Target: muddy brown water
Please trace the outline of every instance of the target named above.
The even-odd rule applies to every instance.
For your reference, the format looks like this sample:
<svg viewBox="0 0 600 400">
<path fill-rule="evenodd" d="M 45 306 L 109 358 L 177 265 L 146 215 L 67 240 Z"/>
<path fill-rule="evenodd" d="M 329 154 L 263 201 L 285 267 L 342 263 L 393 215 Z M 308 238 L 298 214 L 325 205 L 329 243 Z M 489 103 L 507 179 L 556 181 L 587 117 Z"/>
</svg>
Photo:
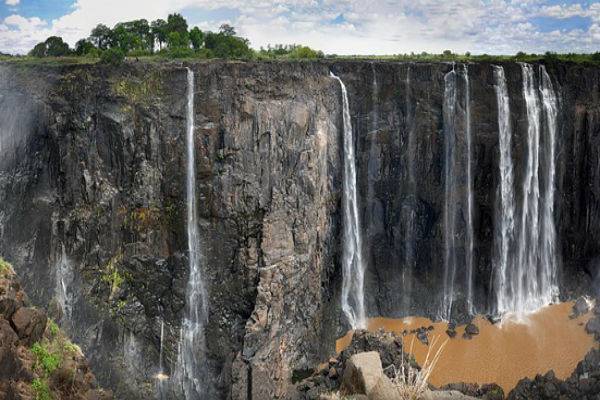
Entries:
<svg viewBox="0 0 600 400">
<path fill-rule="evenodd" d="M 568 302 L 545 307 L 537 312 L 519 320 L 512 318 L 505 318 L 502 323 L 492 324 L 483 317 L 477 317 L 474 322 L 478 326 L 480 333 L 470 339 L 463 339 L 464 325 L 456 328 L 457 334 L 454 339 L 448 339 L 446 332 L 447 324 L 443 322 L 432 322 L 428 318 L 414 317 L 399 319 L 375 318 L 369 320 L 368 326 L 369 332 L 381 329 L 399 334 L 404 331 L 433 325 L 434 329 L 428 335 L 431 343 L 433 337 L 438 337 L 437 343 L 441 344 L 447 340 L 440 357 L 429 379 L 431 384 L 438 386 L 453 382 L 486 383 L 496 383 L 502 387 L 507 395 L 523 377 L 534 378 L 536 374 L 553 370 L 558 378 L 563 379 L 567 378 L 590 349 L 597 345 L 592 336 L 587 334 L 584 329 L 585 323 L 591 318 L 591 312 L 574 319 L 569 318 L 573 304 Z M 402 339 L 407 350 L 412 344 L 416 360 L 421 366 L 426 356 L 428 347 L 417 340 L 414 334 L 408 334 Z M 336 342 L 336 350 L 340 352 L 349 345 L 353 334 L 351 330 Z"/>
</svg>

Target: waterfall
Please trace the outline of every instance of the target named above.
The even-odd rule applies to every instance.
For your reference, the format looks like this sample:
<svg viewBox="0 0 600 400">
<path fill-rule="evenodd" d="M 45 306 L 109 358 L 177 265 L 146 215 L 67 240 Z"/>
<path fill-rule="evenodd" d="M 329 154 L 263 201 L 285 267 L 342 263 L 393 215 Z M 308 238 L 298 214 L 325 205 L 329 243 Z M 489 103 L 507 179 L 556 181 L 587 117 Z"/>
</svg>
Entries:
<svg viewBox="0 0 600 400">
<path fill-rule="evenodd" d="M 444 132 L 445 144 L 444 142 L 445 154 L 444 162 L 445 168 L 444 227 L 444 261 L 443 294 L 441 313 L 440 317 L 446 320 L 450 319 L 455 295 L 454 291 L 454 287 L 457 259 L 455 250 L 456 242 L 456 216 L 458 199 L 456 193 L 455 170 L 455 124 L 457 97 L 456 77 L 457 75 L 453 65 L 453 69 L 444 76 L 444 95 L 443 114 Z"/>
<path fill-rule="evenodd" d="M 461 303 L 465 305 L 465 311 L 470 314 L 474 314 L 473 265 L 474 238 L 473 217 L 474 202 L 473 197 L 472 164 L 472 144 L 470 98 L 470 84 L 467 64 L 465 64 L 460 74 L 454 66 L 444 77 L 444 102 L 443 107 L 444 147 L 445 151 L 444 162 L 445 197 L 444 208 L 444 261 L 443 294 L 441 309 L 439 317 L 445 320 L 450 320 L 457 299 L 460 295 Z M 463 102 L 459 102 L 459 85 L 462 81 L 464 85 L 464 91 Z M 462 279 L 462 275 L 457 277 L 460 267 L 464 274 L 464 288 L 457 283 L 458 278 Z M 464 135 L 465 146 L 461 154 L 461 138 L 460 134 Z M 466 166 L 466 177 L 462 175 L 462 165 Z M 464 248 L 464 254 L 457 253 L 457 249 Z M 466 180 L 465 188 L 461 188 L 462 179 Z M 463 79 L 459 82 L 459 75 Z M 464 228 L 464 237 L 461 236 Z"/>
<path fill-rule="evenodd" d="M 555 186 L 556 164 L 555 156 L 556 146 L 556 135 L 557 125 L 558 103 L 551 80 L 546 70 L 545 66 L 541 65 L 540 70 L 541 79 L 540 90 L 545 118 L 545 123 L 547 141 L 545 142 L 546 148 L 544 152 L 547 156 L 546 181 L 546 186 L 544 194 L 545 200 L 542 219 L 542 231 L 541 244 L 542 258 L 541 262 L 542 272 L 542 286 L 543 296 L 547 302 L 551 302 L 557 299 L 559 294 L 557 278 L 556 231 L 554 221 Z"/>
<path fill-rule="evenodd" d="M 525 102 L 528 125 L 527 130 L 527 148 L 525 172 L 522 184 L 522 199 L 518 224 L 518 237 L 513 250 L 511 246 L 512 215 L 502 215 L 501 237 L 496 240 L 500 245 L 496 287 L 497 295 L 497 312 L 502 313 L 513 313 L 520 315 L 533 311 L 554 301 L 558 294 L 557 284 L 554 216 L 555 170 L 555 150 L 557 115 L 557 102 L 550 78 L 542 65 L 539 71 L 539 84 L 536 84 L 536 76 L 533 66 L 522 62 L 523 95 Z M 502 164 L 503 153 L 501 149 L 501 184 L 508 187 L 501 187 L 502 201 L 502 213 L 507 213 L 512 206 L 508 193 L 512 178 L 504 176 L 513 170 Z M 500 121 L 504 112 L 499 104 L 499 120 L 501 144 L 505 134 L 510 135 L 510 129 L 503 126 L 509 123 Z M 507 149 L 504 157 L 511 157 Z M 511 142 L 503 144 L 509 147 Z M 546 176 L 540 177 L 543 172 Z"/>
<path fill-rule="evenodd" d="M 471 122 L 470 99 L 470 84 L 467 64 L 464 64 L 465 96 L 465 132 L 467 148 L 467 215 L 466 238 L 467 242 L 466 251 L 466 279 L 467 295 L 466 293 L 467 310 L 471 315 L 475 315 L 473 288 L 473 260 L 474 242 L 473 219 L 473 192 L 472 169 L 472 145 Z"/>
<path fill-rule="evenodd" d="M 343 103 L 343 142 L 344 156 L 343 206 L 344 229 L 343 238 L 343 258 L 342 309 L 353 329 L 364 329 L 367 325 L 364 301 L 364 266 L 362 258 L 362 246 L 357 199 L 355 155 L 352 128 L 347 91 L 343 81 L 331 72 L 331 77 L 337 80 L 340 84 Z"/>
<path fill-rule="evenodd" d="M 164 365 L 164 318 L 161 314 L 160 321 L 160 332 L 159 355 L 159 369 L 157 375 L 155 376 L 156 380 L 156 384 L 157 400 L 166 400 L 168 397 L 167 388 L 168 376 L 166 373 Z"/>
<path fill-rule="evenodd" d="M 512 131 L 510 121 L 510 110 L 507 86 L 503 66 L 494 66 L 495 88 L 498 110 L 499 145 L 500 153 L 500 204 L 497 208 L 496 223 L 500 226 L 496 228 L 496 245 L 497 249 L 496 272 L 497 287 L 496 292 L 496 300 L 498 311 L 502 312 L 510 309 L 509 300 L 511 296 L 512 285 L 508 283 L 508 275 L 512 270 L 510 251 L 514 239 L 515 205 L 513 192 L 514 188 L 511 143 Z"/>
<path fill-rule="evenodd" d="M 55 268 L 56 272 L 55 279 L 56 279 L 55 290 L 55 294 L 58 304 L 61 309 L 61 324 L 64 328 L 67 324 L 71 324 L 72 318 L 73 297 L 70 288 L 73 281 L 73 273 L 72 266 L 67 257 L 64 244 L 61 244 L 61 255 Z"/>
<path fill-rule="evenodd" d="M 406 74 L 405 87 L 405 99 L 404 120 L 405 129 L 408 133 L 407 159 L 408 169 L 408 188 L 411 198 L 411 203 L 409 207 L 404 206 L 403 209 L 407 215 L 402 214 L 405 221 L 404 240 L 404 267 L 402 270 L 402 310 L 405 315 L 409 315 L 411 306 L 413 273 L 415 258 L 416 228 L 415 230 L 416 212 L 416 167 L 415 163 L 416 151 L 416 140 L 414 126 L 414 117 L 411 113 L 411 66 L 408 65 Z"/>
<path fill-rule="evenodd" d="M 205 359 L 206 349 L 204 328 L 208 318 L 207 294 L 202 277 L 200 264 L 201 256 L 199 241 L 195 179 L 194 114 L 194 74 L 188 67 L 187 72 L 187 130 L 186 134 L 187 148 L 187 169 L 186 174 L 188 255 L 189 261 L 189 278 L 186 290 L 186 299 L 185 314 L 182 324 L 176 375 L 181 384 L 186 399 L 201 399 L 207 397 L 207 372 Z"/>
</svg>

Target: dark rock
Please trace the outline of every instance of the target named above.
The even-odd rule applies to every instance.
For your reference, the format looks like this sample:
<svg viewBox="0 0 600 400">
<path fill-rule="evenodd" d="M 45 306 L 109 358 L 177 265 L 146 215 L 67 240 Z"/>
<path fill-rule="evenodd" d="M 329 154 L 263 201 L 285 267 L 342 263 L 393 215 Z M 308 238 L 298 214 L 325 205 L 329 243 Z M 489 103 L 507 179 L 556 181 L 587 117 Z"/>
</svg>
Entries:
<svg viewBox="0 0 600 400">
<path fill-rule="evenodd" d="M 569 318 L 576 318 L 582 315 L 587 313 L 590 309 L 589 303 L 587 299 L 586 298 L 582 296 L 583 297 L 579 297 L 575 303 L 572 308 L 572 313 Z"/>
<path fill-rule="evenodd" d="M 478 335 L 479 333 L 479 328 L 475 325 L 472 323 L 470 323 L 466 325 L 465 329 L 465 333 L 471 336 Z"/>
<path fill-rule="evenodd" d="M 456 330 L 447 329 L 446 332 L 446 333 L 450 338 L 454 338 L 457 334 Z"/>
<path fill-rule="evenodd" d="M 585 329 L 588 334 L 600 335 L 600 316 L 596 316 L 592 318 L 586 323 Z"/>
<path fill-rule="evenodd" d="M 24 345 L 29 346 L 36 342 L 40 341 L 46 328 L 47 318 L 45 313 L 35 308 L 23 307 L 19 309 L 12 315 L 11 319 L 17 333 Z"/>
</svg>

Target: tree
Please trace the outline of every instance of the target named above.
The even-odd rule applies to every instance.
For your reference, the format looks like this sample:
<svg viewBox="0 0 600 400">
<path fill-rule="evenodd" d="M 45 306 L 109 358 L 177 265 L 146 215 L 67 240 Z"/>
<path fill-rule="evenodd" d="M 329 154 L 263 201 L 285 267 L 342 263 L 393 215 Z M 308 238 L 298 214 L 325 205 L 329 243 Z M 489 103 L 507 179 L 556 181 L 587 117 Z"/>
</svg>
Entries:
<svg viewBox="0 0 600 400">
<path fill-rule="evenodd" d="M 99 49 L 104 50 L 108 48 L 112 41 L 112 30 L 104 24 L 98 24 L 92 31 L 89 38 L 92 43 Z"/>
<path fill-rule="evenodd" d="M 187 22 L 184 17 L 180 14 L 175 13 L 168 15 L 167 22 L 167 35 L 173 32 L 177 32 L 182 37 L 188 33 L 188 27 Z"/>
<path fill-rule="evenodd" d="M 82 56 L 91 54 L 95 52 L 96 48 L 92 42 L 91 44 L 91 41 L 87 39 L 81 39 L 76 43 L 75 48 L 75 54 L 79 56 Z"/>
<path fill-rule="evenodd" d="M 204 40 L 204 33 L 197 27 L 195 27 L 190 31 L 189 36 L 190 40 L 194 50 L 198 50 L 202 47 Z"/>
<path fill-rule="evenodd" d="M 182 35 L 178 32 L 171 32 L 168 36 L 167 42 L 170 49 L 177 48 L 189 48 L 189 40 L 187 32 L 183 35 Z"/>
<path fill-rule="evenodd" d="M 205 37 L 205 47 L 210 50 L 211 50 L 215 57 L 222 58 L 251 58 L 253 54 L 252 50 L 249 48 L 247 39 L 226 35 L 222 33 L 218 33 L 208 32 Z"/>
<path fill-rule="evenodd" d="M 227 36 L 235 36 L 236 34 L 235 28 L 231 26 L 228 24 L 222 24 L 219 29 L 219 32 L 224 35 Z"/>
<path fill-rule="evenodd" d="M 323 58 L 324 56 L 322 52 L 313 50 L 309 47 L 305 46 L 295 46 L 293 50 L 290 53 L 290 58 L 295 59 L 310 59 Z"/>
<path fill-rule="evenodd" d="M 29 53 L 29 55 L 35 57 L 46 57 L 47 49 L 46 43 L 44 42 L 39 42 Z"/>
<path fill-rule="evenodd" d="M 51 36 L 45 41 L 47 49 L 46 54 L 47 56 L 58 57 L 65 56 L 69 54 L 70 50 L 68 44 L 64 42 L 62 38 L 57 36 Z"/>
<path fill-rule="evenodd" d="M 167 41 L 167 22 L 162 19 L 157 19 L 151 23 L 151 31 L 154 38 L 159 43 L 159 47 L 161 50 L 163 46 Z"/>
</svg>

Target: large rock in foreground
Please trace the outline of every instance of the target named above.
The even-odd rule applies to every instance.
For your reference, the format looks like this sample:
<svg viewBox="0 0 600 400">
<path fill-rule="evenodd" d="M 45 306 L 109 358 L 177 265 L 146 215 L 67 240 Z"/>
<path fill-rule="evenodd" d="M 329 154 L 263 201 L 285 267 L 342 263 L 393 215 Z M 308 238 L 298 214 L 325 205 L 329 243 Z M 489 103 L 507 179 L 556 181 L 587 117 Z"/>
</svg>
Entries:
<svg viewBox="0 0 600 400">
<path fill-rule="evenodd" d="M 27 307 L 27 299 L 11 267 L 0 258 L 0 304 L 7 305 L 0 314 L 0 399 L 23 400 L 49 399 L 62 400 L 111 400 L 113 395 L 98 388 L 94 376 L 89 369 L 87 362 L 80 349 L 66 338 L 55 323 L 49 320 L 44 312 L 32 307 Z"/>
</svg>

